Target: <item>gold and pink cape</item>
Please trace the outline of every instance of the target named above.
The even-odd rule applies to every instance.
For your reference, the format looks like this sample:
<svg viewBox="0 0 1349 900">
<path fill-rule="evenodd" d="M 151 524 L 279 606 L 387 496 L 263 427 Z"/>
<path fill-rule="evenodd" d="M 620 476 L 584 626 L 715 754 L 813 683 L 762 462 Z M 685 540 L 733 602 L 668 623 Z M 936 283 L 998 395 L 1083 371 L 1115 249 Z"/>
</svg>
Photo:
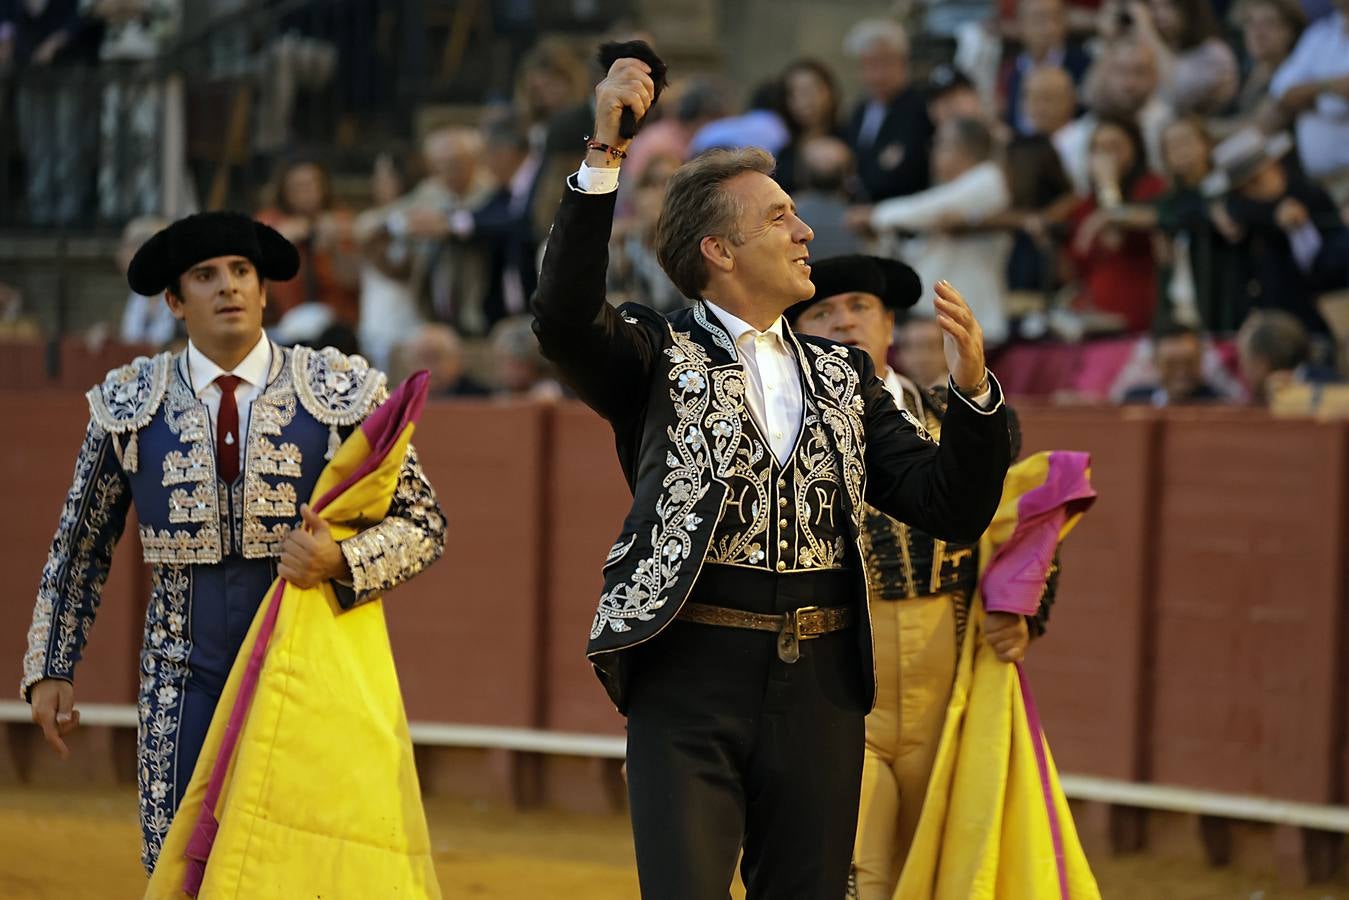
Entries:
<svg viewBox="0 0 1349 900">
<path fill-rule="evenodd" d="M 225 685 L 195 769 L 144 896 L 149 900 L 184 897 L 292 900 L 299 897 L 440 898 L 408 729 L 380 599 L 342 611 L 328 582 L 303 590 L 278 578 L 258 611 Z M 385 518 L 428 389 L 425 372 L 409 378 L 347 438 L 320 476 L 310 503 L 340 541 Z"/>
<path fill-rule="evenodd" d="M 1056 547 L 1096 496 L 1089 482 L 1089 457 L 1083 453 L 1052 451 L 1034 455 L 1010 468 L 1001 503 L 980 544 L 981 574 L 959 658 L 954 686 L 918 827 L 894 896 L 895 900 L 1003 900 L 1008 897 L 1041 900 L 1099 900 L 1100 894 L 1077 836 L 1023 668 L 1000 660 L 983 639 L 984 610 L 1035 614 Z"/>
</svg>

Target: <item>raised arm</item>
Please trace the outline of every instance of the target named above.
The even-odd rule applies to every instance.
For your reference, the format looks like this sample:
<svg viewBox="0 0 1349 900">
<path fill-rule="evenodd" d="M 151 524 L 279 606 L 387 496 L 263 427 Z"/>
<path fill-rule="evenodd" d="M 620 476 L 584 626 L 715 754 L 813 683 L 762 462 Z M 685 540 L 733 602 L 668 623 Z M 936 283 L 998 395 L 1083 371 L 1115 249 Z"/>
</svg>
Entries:
<svg viewBox="0 0 1349 900">
<path fill-rule="evenodd" d="M 650 105 L 654 90 L 647 65 L 636 59 L 619 59 L 596 89 L 597 118 L 593 142 L 611 149 L 590 149 L 581 172 L 570 177 L 547 243 L 534 303 L 534 328 L 544 355 L 555 363 L 580 398 L 606 418 L 616 422 L 639 406 L 659 347 L 659 336 L 650 323 L 642 325 L 610 306 L 606 298 L 606 273 L 619 167 L 629 141 L 619 137 L 619 122 L 624 107 L 631 107 L 639 119 Z"/>
</svg>

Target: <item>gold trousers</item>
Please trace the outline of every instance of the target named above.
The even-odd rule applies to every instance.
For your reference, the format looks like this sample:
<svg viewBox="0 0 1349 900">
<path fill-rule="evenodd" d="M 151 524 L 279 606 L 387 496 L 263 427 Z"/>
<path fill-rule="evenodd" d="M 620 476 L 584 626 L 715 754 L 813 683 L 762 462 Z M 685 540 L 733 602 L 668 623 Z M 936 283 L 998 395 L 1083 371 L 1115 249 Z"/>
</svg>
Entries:
<svg viewBox="0 0 1349 900">
<path fill-rule="evenodd" d="M 957 653 L 954 605 L 962 600 L 946 593 L 901 601 L 875 601 L 871 605 L 878 690 L 876 706 L 865 720 L 866 737 L 859 817 L 854 856 L 859 900 L 891 900 L 919 819 L 954 680 Z"/>
</svg>

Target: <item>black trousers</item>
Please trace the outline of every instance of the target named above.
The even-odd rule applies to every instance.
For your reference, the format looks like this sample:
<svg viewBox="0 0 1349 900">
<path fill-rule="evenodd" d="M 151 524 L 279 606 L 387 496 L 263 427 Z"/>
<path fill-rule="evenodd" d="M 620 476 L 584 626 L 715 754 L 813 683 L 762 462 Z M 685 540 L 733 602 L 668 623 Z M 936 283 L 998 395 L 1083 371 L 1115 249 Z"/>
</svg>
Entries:
<svg viewBox="0 0 1349 900">
<path fill-rule="evenodd" d="M 656 638 L 634 650 L 628 714 L 628 787 L 640 884 L 643 900 L 725 900 L 742 849 L 741 873 L 750 900 L 841 900 L 845 893 L 857 819 L 864 738 L 860 659 L 853 629 L 801 642 L 801 658 L 792 665 L 779 660 L 774 634 L 675 621 Z M 850 577 L 843 573 L 775 575 L 708 565 L 689 599 L 758 612 L 780 612 L 810 605 L 842 605 L 851 601 Z"/>
</svg>

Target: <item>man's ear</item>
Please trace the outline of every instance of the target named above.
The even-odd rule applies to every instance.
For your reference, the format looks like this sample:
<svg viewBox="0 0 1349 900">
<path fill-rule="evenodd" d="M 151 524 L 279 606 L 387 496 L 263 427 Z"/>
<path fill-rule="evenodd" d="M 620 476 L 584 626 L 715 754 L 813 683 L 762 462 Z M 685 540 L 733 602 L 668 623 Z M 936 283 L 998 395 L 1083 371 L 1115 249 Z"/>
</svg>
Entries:
<svg viewBox="0 0 1349 900">
<path fill-rule="evenodd" d="M 176 295 L 172 286 L 164 291 L 163 298 L 175 319 L 181 321 L 185 320 L 184 302 Z"/>
<path fill-rule="evenodd" d="M 725 238 L 716 236 L 705 236 L 700 241 L 699 248 L 708 269 L 728 273 L 734 268 L 734 259 L 729 242 Z"/>
</svg>

